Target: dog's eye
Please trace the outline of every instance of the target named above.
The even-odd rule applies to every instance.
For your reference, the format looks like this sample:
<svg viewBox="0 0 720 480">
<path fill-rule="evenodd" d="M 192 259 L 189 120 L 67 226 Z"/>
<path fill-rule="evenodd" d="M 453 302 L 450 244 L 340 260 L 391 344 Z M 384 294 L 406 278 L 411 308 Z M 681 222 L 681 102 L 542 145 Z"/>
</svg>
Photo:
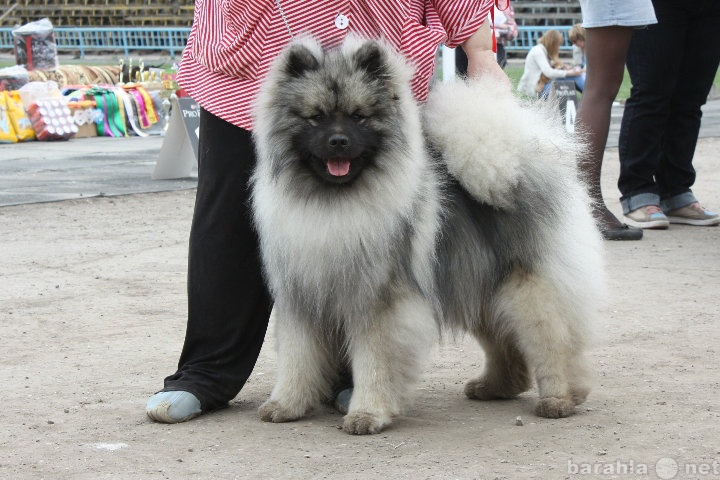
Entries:
<svg viewBox="0 0 720 480">
<path fill-rule="evenodd" d="M 324 119 L 324 115 L 320 114 L 316 114 L 308 117 L 306 117 L 306 121 L 312 126 L 316 126 Z"/>
<path fill-rule="evenodd" d="M 366 117 L 358 112 L 356 112 L 351 115 L 351 119 L 352 119 L 355 121 L 359 122 L 365 119 Z"/>
</svg>

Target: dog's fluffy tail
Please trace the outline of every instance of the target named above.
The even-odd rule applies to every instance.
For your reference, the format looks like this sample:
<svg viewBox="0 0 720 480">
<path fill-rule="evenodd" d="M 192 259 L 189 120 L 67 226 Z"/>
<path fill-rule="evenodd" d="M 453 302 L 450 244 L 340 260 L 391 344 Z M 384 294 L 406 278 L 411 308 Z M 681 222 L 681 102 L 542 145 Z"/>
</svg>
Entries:
<svg viewBox="0 0 720 480">
<path fill-rule="evenodd" d="M 505 87 L 490 80 L 474 80 L 444 85 L 436 85 L 431 93 L 423 115 L 424 128 L 429 141 L 441 152 L 450 174 L 459 181 L 464 188 L 479 201 L 501 208 L 510 208 L 513 197 L 512 191 L 525 177 L 543 172 L 545 164 L 552 172 L 561 166 L 575 171 L 576 157 L 582 146 L 581 137 L 567 133 L 560 120 L 557 110 L 548 105 L 524 104 Z"/>
</svg>

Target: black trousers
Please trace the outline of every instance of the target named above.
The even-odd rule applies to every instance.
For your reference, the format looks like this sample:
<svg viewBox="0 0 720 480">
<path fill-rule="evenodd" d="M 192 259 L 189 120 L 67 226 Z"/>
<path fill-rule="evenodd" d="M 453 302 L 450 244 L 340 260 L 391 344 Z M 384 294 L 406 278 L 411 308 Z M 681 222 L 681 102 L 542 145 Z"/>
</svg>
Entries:
<svg viewBox="0 0 720 480">
<path fill-rule="evenodd" d="M 626 101 L 619 138 L 619 154 L 621 166 L 618 186 L 624 202 L 633 202 L 632 198 L 649 194 L 662 200 L 688 193 L 695 181 L 695 172 L 692 162 L 699 132 L 702 114 L 701 107 L 706 101 L 720 62 L 720 2 L 713 0 L 678 1 L 674 0 L 653 0 L 658 24 L 634 31 L 627 58 L 627 66 L 632 82 L 631 96 Z"/>
<path fill-rule="evenodd" d="M 200 118 L 198 186 L 189 244 L 187 330 L 177 372 L 165 379 L 164 391 L 182 390 L 195 394 L 205 412 L 226 406 L 241 390 L 255 365 L 264 340 L 272 303 L 263 279 L 257 235 L 253 228 L 249 199 L 250 191 L 248 183 L 256 162 L 254 147 L 250 133 L 211 114 L 203 109 Z"/>
</svg>

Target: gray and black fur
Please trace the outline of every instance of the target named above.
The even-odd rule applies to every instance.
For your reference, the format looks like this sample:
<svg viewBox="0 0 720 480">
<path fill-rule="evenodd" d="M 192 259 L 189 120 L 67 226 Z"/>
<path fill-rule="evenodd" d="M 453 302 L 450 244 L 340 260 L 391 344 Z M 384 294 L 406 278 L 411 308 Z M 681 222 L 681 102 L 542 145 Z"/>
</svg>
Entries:
<svg viewBox="0 0 720 480">
<path fill-rule="evenodd" d="M 538 415 L 550 417 L 568 416 L 589 392 L 582 355 L 603 286 L 600 242 L 571 161 L 577 145 L 563 133 L 559 137 L 545 116 L 520 104 L 509 94 L 490 84 L 463 84 L 435 90 L 421 111 L 409 90 L 411 71 L 405 61 L 382 43 L 351 38 L 338 48 L 325 52 L 310 38 L 295 43 L 275 62 L 258 100 L 254 129 L 259 161 L 253 180 L 253 206 L 268 284 L 274 297 L 278 347 L 278 379 L 270 399 L 259 409 L 263 420 L 279 422 L 300 418 L 320 402 L 330 400 L 340 372 L 350 367 L 355 388 L 343 429 L 358 434 L 379 432 L 401 413 L 441 325 L 474 334 L 487 353 L 485 373 L 468 383 L 464 392 L 472 399 L 510 398 L 530 389 L 534 378 L 539 389 Z M 522 143 L 502 152 L 498 145 L 501 138 L 519 138 Z M 527 132 L 504 131 L 505 122 L 527 128 Z M 502 116 L 486 112 L 493 104 L 503 109 Z"/>
</svg>

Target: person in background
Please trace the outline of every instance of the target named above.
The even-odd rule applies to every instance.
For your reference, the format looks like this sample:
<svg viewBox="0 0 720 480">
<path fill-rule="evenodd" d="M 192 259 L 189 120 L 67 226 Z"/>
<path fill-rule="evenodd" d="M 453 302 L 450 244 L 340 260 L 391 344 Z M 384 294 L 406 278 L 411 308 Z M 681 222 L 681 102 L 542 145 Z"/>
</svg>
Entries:
<svg viewBox="0 0 720 480">
<path fill-rule="evenodd" d="M 581 23 L 579 23 L 572 26 L 568 33 L 568 39 L 572 45 L 572 66 L 580 68 L 584 70 L 586 66 L 585 51 L 585 31 Z M 586 78 L 586 73 L 584 72 L 575 77 L 575 85 L 577 90 L 582 93 L 583 92 Z"/>
<path fill-rule="evenodd" d="M 607 207 L 603 198 L 601 186 L 601 168 L 609 130 L 611 109 L 623 79 L 625 66 L 625 61 L 633 29 L 656 23 L 656 18 L 651 0 L 610 0 L 604 1 L 580 0 L 585 31 L 586 81 L 582 100 L 577 114 L 575 126 L 587 136 L 589 151 L 578 159 L 580 172 L 588 187 L 589 194 L 593 203 L 593 214 L 603 237 L 608 240 L 640 240 L 643 235 L 642 230 L 631 227 L 621 222 Z"/>
<path fill-rule="evenodd" d="M 620 174 L 618 182 L 625 222 L 636 227 L 665 229 L 672 223 L 711 227 L 720 223 L 720 215 L 707 210 L 699 203 L 691 188 L 696 178 L 693 159 L 701 123 L 702 111 L 713 83 L 720 60 L 720 2 L 708 0 L 689 2 L 678 2 L 671 0 L 652 0 L 659 23 L 633 32 L 626 63 L 632 83 L 631 94 L 625 105 L 619 139 Z"/>
<path fill-rule="evenodd" d="M 176 372 L 165 378 L 163 389 L 147 400 L 146 414 L 157 422 L 178 423 L 224 407 L 239 393 L 253 370 L 263 343 L 273 301 L 263 280 L 258 241 L 249 205 L 249 181 L 256 161 L 252 135 L 252 105 L 262 81 L 275 57 L 297 35 L 312 34 L 328 47 L 338 46 L 349 33 L 371 38 L 384 37 L 416 67 L 411 86 L 418 101 L 426 100 L 438 45 L 462 46 L 469 57 L 469 77 L 489 75 L 510 88 L 509 80 L 497 64 L 492 49 L 492 32 L 486 19 L 494 0 L 449 0 L 442 2 L 411 0 L 404 2 L 373 2 L 374 8 L 364 8 L 366 2 L 349 2 L 340 13 L 325 2 L 309 2 L 305 0 L 250 0 L 228 4 L 219 0 L 207 0 L 196 4 L 193 24 L 178 74 L 178 83 L 201 105 L 200 116 L 198 186 L 190 235 L 188 265 L 188 313 L 185 339 Z"/>
<path fill-rule="evenodd" d="M 546 99 L 551 89 L 552 80 L 563 78 L 579 76 L 584 71 L 580 68 L 576 67 L 567 70 L 559 57 L 560 46 L 564 43 L 564 35 L 558 31 L 552 29 L 545 32 L 537 41 L 537 45 L 531 48 L 526 57 L 524 70 L 517 86 L 518 91 L 526 95 Z"/>
<path fill-rule="evenodd" d="M 494 27 L 496 38 L 496 55 L 499 66 L 504 69 L 507 64 L 507 53 L 504 46 L 512 42 L 518 37 L 518 28 L 515 20 L 513 7 L 509 4 L 506 9 L 502 10 L 496 5 L 494 9 Z"/>
</svg>

